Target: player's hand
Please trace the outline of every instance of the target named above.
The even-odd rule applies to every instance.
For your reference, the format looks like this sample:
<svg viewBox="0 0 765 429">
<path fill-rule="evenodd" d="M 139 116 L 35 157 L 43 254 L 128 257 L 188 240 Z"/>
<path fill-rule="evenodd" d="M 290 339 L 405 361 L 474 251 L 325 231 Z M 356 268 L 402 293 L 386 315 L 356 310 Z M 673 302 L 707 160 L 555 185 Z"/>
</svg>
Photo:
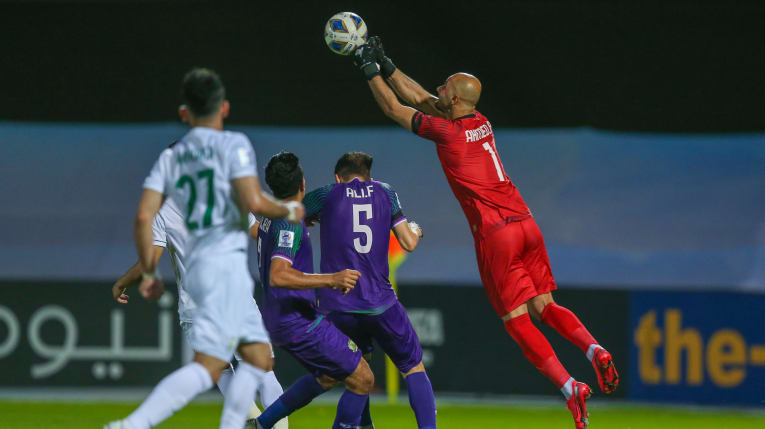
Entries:
<svg viewBox="0 0 765 429">
<path fill-rule="evenodd" d="M 354 64 L 362 71 L 367 80 L 370 80 L 376 76 L 380 75 L 380 70 L 376 58 L 375 47 L 368 42 L 355 49 L 352 55 Z"/>
<path fill-rule="evenodd" d="M 303 220 L 305 220 L 306 227 L 307 226 L 311 227 L 318 223 L 321 223 L 320 218 L 316 217 L 317 216 L 313 216 L 311 217 L 307 217 Z"/>
<path fill-rule="evenodd" d="M 155 301 L 159 299 L 164 292 L 164 285 L 161 279 L 160 279 L 155 275 L 145 275 L 139 287 L 139 291 L 144 298 L 149 301 Z"/>
<path fill-rule="evenodd" d="M 342 290 L 344 296 L 354 288 L 358 280 L 361 276 L 361 273 L 355 270 L 346 269 L 340 272 L 333 274 L 330 286 L 331 289 Z"/>
<path fill-rule="evenodd" d="M 385 55 L 384 48 L 381 40 L 379 36 L 374 36 L 370 38 L 368 42 L 373 49 L 375 54 L 376 61 L 379 65 L 381 74 L 384 79 L 388 78 L 394 73 L 396 69 L 395 65 L 390 58 Z"/>
<path fill-rule="evenodd" d="M 291 223 L 300 223 L 303 219 L 305 215 L 305 209 L 302 203 L 295 201 L 291 201 L 284 204 L 289 211 L 289 215 L 288 213 L 287 220 Z"/>
<path fill-rule="evenodd" d="M 416 222 L 408 222 L 408 225 L 411 231 L 415 234 L 421 239 L 424 235 L 422 229 Z"/>
<path fill-rule="evenodd" d="M 119 303 L 124 304 L 128 303 L 129 296 L 125 294 L 127 287 L 123 286 L 119 283 L 115 283 L 112 288 L 113 299 Z"/>
</svg>

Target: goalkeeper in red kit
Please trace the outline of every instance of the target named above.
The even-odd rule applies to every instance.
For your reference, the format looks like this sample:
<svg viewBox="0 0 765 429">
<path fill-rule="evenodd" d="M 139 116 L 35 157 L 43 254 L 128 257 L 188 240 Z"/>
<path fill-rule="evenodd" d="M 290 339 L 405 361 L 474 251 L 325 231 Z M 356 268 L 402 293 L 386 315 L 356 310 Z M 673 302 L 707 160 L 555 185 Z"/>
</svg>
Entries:
<svg viewBox="0 0 765 429">
<path fill-rule="evenodd" d="M 549 342 L 531 321 L 530 315 L 550 326 L 581 349 L 592 363 L 601 389 L 606 393 L 612 393 L 618 385 L 619 379 L 610 354 L 601 346 L 571 311 L 555 303 L 551 293 L 556 287 L 541 232 L 519 192 L 505 172 L 495 145 L 493 130 L 487 118 L 475 109 L 481 93 L 481 84 L 477 78 L 464 72 L 451 75 L 437 90 L 438 96 L 432 95 L 398 69 L 385 54 L 379 38 L 373 36 L 368 43 L 358 48 L 353 54 L 354 62 L 364 74 L 376 101 L 386 115 L 405 128 L 426 139 L 433 141 L 445 175 L 468 220 L 473 237 L 481 279 L 488 297 L 510 336 L 517 342 L 526 358 L 559 388 L 565 397 L 578 429 L 587 428 L 586 402 L 591 393 L 589 386 L 573 379 L 559 361 Z M 397 96 L 415 108 L 402 105 Z"/>
</svg>

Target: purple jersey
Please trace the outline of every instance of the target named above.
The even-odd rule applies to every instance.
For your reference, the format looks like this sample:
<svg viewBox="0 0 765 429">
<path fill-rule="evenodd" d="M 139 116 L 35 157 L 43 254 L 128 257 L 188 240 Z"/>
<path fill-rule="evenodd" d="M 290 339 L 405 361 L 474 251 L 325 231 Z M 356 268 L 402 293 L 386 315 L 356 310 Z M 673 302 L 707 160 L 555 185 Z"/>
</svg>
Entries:
<svg viewBox="0 0 765 429">
<path fill-rule="evenodd" d="M 263 303 L 260 307 L 265 324 L 274 341 L 277 345 L 291 337 L 291 331 L 303 325 L 306 321 L 311 322 L 316 318 L 316 309 L 315 305 L 316 297 L 314 290 L 296 290 L 270 286 L 269 274 L 272 260 L 276 258 L 284 259 L 292 264 L 292 268 L 305 273 L 313 273 L 313 263 L 312 248 L 309 235 L 304 223 L 298 224 L 291 224 L 284 219 L 257 218 L 260 222 L 257 241 L 258 257 L 260 277 L 263 289 Z"/>
<path fill-rule="evenodd" d="M 397 193 L 387 184 L 375 181 L 362 181 L 355 179 L 348 183 L 331 184 L 315 190 L 306 195 L 303 202 L 306 208 L 306 218 L 318 218 L 321 224 L 321 272 L 328 273 L 349 269 L 358 270 L 362 275 L 355 287 L 349 294 L 343 296 L 340 291 L 328 289 L 317 290 L 320 310 L 324 313 L 334 311 L 379 314 L 395 303 L 396 297 L 389 280 L 388 247 L 391 228 L 407 220 L 403 215 Z"/>
</svg>

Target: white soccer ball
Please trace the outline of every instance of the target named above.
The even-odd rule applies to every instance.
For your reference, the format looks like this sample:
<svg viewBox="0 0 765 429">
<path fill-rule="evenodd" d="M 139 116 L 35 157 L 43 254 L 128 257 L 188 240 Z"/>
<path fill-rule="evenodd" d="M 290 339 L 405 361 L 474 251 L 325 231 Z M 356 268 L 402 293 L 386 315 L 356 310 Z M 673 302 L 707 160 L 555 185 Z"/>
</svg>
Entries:
<svg viewBox="0 0 765 429">
<path fill-rule="evenodd" d="M 342 12 L 334 15 L 329 19 L 325 27 L 324 38 L 327 45 L 331 51 L 341 55 L 349 55 L 359 46 L 367 42 L 368 36 L 368 32 L 366 24 L 360 16 L 351 12 Z"/>
</svg>

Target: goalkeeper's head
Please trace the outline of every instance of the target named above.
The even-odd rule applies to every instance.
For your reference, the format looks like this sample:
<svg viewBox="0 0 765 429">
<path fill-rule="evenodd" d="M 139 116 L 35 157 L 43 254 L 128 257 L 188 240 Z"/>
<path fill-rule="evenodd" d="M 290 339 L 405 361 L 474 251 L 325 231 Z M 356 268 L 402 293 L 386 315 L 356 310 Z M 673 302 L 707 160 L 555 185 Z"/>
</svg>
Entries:
<svg viewBox="0 0 765 429">
<path fill-rule="evenodd" d="M 335 168 L 335 176 L 338 183 L 345 182 L 349 182 L 355 178 L 358 178 L 364 181 L 367 181 L 371 179 L 371 169 L 373 161 L 372 156 L 363 152 L 349 152 L 342 155 L 337 162 Z"/>
<path fill-rule="evenodd" d="M 194 68 L 186 73 L 183 79 L 181 89 L 181 100 L 182 104 L 179 108 L 179 115 L 183 121 L 193 126 L 201 125 L 216 128 L 222 128 L 223 119 L 228 116 L 230 107 L 229 103 L 225 98 L 226 94 L 224 86 L 219 76 L 215 71 L 205 68 Z"/>
<path fill-rule="evenodd" d="M 265 169 L 266 176 L 265 179 L 273 194 L 277 199 L 302 201 L 305 194 L 305 181 L 303 175 L 303 171 L 298 158 L 295 154 L 286 151 L 282 151 L 271 157 Z"/>
</svg>

